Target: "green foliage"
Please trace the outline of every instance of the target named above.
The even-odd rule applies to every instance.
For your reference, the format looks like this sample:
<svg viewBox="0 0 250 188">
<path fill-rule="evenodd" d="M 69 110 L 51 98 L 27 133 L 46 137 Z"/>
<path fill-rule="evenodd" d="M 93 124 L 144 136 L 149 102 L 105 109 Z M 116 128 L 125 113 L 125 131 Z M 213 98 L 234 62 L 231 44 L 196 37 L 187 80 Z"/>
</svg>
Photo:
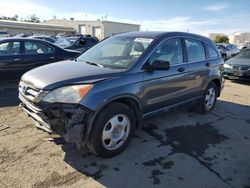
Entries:
<svg viewBox="0 0 250 188">
<path fill-rule="evenodd" d="M 214 40 L 215 43 L 229 43 L 229 38 L 225 35 L 217 35 Z"/>
<path fill-rule="evenodd" d="M 14 15 L 13 17 L 2 16 L 1 15 L 0 20 L 6 20 L 17 21 L 18 19 L 18 15 Z"/>
<path fill-rule="evenodd" d="M 41 22 L 39 18 L 34 14 L 27 17 L 29 18 L 24 21 L 28 22 L 39 23 Z"/>
</svg>

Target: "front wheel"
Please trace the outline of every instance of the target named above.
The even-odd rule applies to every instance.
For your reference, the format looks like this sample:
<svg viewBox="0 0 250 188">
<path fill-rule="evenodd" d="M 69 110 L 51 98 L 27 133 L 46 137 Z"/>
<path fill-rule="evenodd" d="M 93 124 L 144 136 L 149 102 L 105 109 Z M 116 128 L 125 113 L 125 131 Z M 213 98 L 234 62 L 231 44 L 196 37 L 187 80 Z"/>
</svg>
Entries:
<svg viewBox="0 0 250 188">
<path fill-rule="evenodd" d="M 132 138 L 135 127 L 136 122 L 135 117 L 133 110 L 126 105 L 121 103 L 112 103 L 103 109 L 98 115 L 92 130 L 88 144 L 89 148 L 97 155 L 103 157 L 111 157 L 116 155 L 122 152 L 127 146 Z"/>
<path fill-rule="evenodd" d="M 213 82 L 212 82 L 207 86 L 206 91 L 200 103 L 200 108 L 201 112 L 205 114 L 206 113 L 207 113 L 211 112 L 214 108 L 216 104 L 218 95 L 218 90 L 217 85 Z"/>
</svg>

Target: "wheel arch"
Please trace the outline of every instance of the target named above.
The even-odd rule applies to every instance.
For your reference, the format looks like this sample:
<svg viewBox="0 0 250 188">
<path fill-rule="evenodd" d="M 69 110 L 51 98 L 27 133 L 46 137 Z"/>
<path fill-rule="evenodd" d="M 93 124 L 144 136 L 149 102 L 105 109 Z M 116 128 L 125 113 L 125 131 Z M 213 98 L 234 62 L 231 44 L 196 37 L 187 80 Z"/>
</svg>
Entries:
<svg viewBox="0 0 250 188">
<path fill-rule="evenodd" d="M 88 120 L 88 124 L 84 140 L 87 141 L 88 141 L 90 135 L 98 115 L 104 108 L 108 106 L 112 103 L 121 103 L 126 105 L 130 108 L 132 109 L 135 114 L 136 122 L 136 128 L 138 128 L 141 126 L 142 120 L 142 105 L 137 97 L 130 95 L 122 95 L 124 96 L 120 96 L 114 97 L 108 100 L 103 104 L 97 108 L 97 109 L 91 116 L 89 122 Z"/>
<path fill-rule="evenodd" d="M 222 84 L 220 79 L 218 78 L 215 78 L 211 79 L 209 83 L 208 84 L 208 85 L 213 82 L 214 83 L 216 84 L 218 91 L 218 97 L 220 97 L 221 92 L 221 88 Z"/>
</svg>

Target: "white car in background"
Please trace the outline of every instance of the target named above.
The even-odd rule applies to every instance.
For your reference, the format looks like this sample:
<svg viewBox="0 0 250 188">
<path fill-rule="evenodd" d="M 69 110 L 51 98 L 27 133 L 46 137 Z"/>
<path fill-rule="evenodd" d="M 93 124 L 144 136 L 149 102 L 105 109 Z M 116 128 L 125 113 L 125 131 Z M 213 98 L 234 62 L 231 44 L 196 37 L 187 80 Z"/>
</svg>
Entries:
<svg viewBox="0 0 250 188">
<path fill-rule="evenodd" d="M 237 48 L 236 45 L 228 43 L 216 43 L 216 45 L 222 56 L 224 60 L 228 59 L 234 56 L 240 52 L 240 49 Z"/>
</svg>

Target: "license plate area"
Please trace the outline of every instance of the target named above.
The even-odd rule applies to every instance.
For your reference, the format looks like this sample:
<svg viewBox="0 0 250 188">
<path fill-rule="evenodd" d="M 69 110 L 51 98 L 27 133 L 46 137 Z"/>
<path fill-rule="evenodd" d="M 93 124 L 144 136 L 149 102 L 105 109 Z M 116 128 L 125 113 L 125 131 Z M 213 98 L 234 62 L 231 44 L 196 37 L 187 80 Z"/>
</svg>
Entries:
<svg viewBox="0 0 250 188">
<path fill-rule="evenodd" d="M 234 71 L 233 75 L 238 76 L 243 76 L 243 73 L 238 70 L 234 70 Z"/>
</svg>

